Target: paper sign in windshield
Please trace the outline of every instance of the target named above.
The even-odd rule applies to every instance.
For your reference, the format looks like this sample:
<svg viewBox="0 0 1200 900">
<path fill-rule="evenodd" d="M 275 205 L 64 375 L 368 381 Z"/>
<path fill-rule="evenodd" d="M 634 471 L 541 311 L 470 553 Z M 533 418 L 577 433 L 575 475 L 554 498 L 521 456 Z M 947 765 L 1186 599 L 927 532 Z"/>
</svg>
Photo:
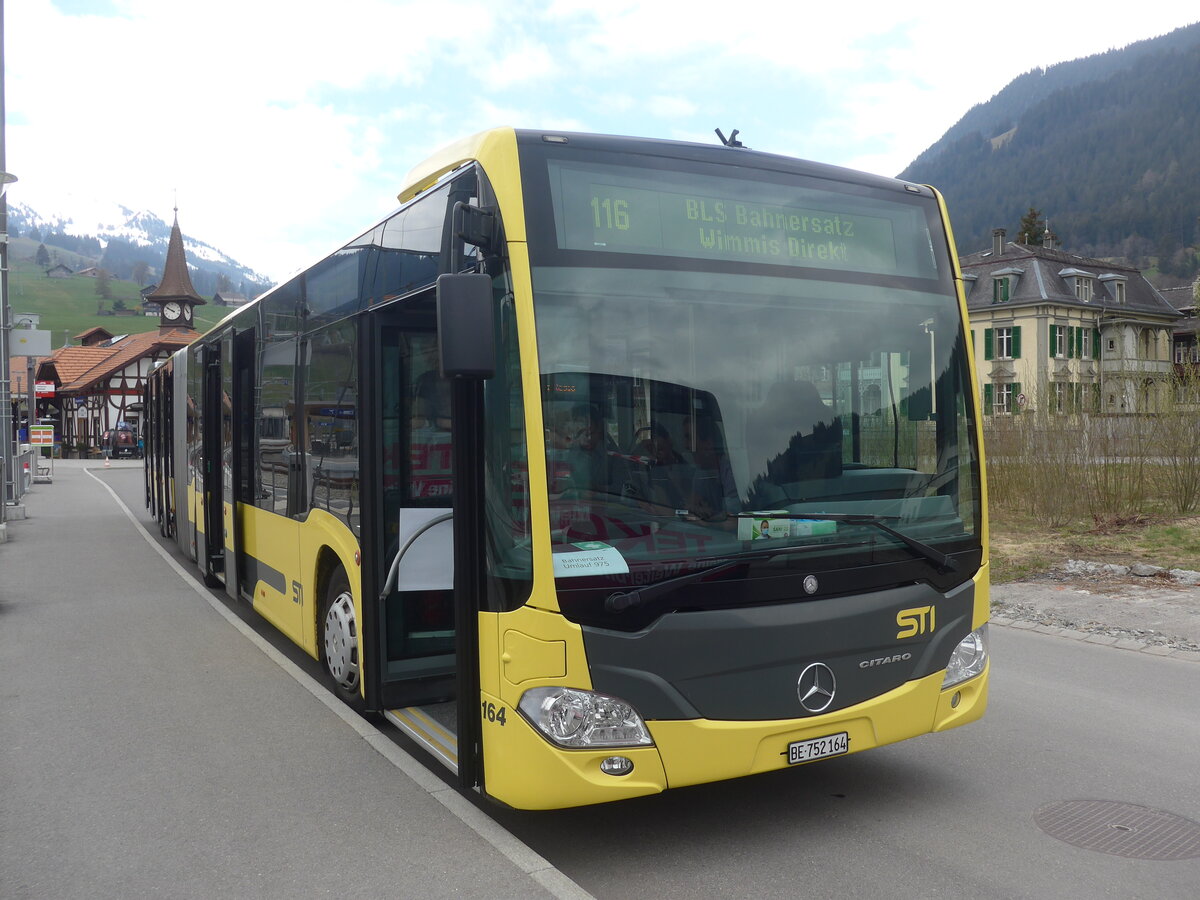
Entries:
<svg viewBox="0 0 1200 900">
<path fill-rule="evenodd" d="M 554 576 L 560 578 L 577 577 L 612 574 L 627 574 L 629 570 L 627 563 L 616 548 L 602 542 L 582 542 L 569 545 L 570 549 L 553 553 Z"/>
</svg>

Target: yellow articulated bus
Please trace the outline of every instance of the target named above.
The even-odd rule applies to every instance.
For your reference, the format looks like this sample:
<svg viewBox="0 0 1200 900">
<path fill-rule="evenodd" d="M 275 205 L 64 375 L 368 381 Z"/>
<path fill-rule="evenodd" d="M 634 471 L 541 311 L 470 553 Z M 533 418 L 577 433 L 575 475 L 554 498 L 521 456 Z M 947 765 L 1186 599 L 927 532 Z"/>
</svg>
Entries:
<svg viewBox="0 0 1200 900">
<path fill-rule="evenodd" d="M 984 714 L 989 676 L 987 533 L 979 409 L 956 256 L 943 200 L 930 188 L 732 146 L 495 129 L 447 147 L 410 173 L 398 210 L 322 260 L 239 310 L 155 371 L 148 390 L 147 498 L 155 517 L 214 585 L 253 608 L 322 664 L 334 691 L 357 708 L 380 712 L 458 775 L 460 785 L 515 808 L 544 809 L 604 802 L 803 764 L 969 723 Z"/>
</svg>

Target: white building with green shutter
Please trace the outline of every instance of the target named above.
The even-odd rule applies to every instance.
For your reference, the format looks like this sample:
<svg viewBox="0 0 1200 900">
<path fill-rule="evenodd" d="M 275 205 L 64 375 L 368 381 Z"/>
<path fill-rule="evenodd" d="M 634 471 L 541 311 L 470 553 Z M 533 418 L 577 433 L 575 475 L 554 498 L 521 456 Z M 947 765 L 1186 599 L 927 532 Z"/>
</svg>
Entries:
<svg viewBox="0 0 1200 900">
<path fill-rule="evenodd" d="M 1076 256 L 1057 249 L 1006 242 L 1004 229 L 994 231 L 992 249 L 960 259 L 985 416 L 1013 415 L 1038 409 L 1052 413 L 1097 412 L 1119 415 L 1153 413 L 1172 369 L 1172 329 L 1181 315 L 1135 268 L 1107 261 Z"/>
</svg>

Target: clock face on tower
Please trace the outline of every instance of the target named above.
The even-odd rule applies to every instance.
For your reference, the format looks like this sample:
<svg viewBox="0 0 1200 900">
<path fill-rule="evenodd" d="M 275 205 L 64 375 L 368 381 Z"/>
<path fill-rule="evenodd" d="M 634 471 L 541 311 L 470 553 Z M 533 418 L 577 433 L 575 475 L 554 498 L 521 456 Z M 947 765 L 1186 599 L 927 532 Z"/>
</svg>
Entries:
<svg viewBox="0 0 1200 900">
<path fill-rule="evenodd" d="M 172 301 L 165 304 L 162 310 L 165 319 L 174 320 L 180 317 L 182 310 L 181 305 L 177 302 Z"/>
<path fill-rule="evenodd" d="M 192 318 L 192 307 L 189 305 L 184 305 L 182 309 L 182 314 L 184 322 L 190 322 Z"/>
</svg>

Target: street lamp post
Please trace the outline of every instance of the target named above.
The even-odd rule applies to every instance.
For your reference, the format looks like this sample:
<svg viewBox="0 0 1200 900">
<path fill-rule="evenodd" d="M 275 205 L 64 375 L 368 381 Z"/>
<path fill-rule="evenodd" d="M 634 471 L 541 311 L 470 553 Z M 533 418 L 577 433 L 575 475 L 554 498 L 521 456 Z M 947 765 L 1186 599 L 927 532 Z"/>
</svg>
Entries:
<svg viewBox="0 0 1200 900">
<path fill-rule="evenodd" d="M 0 504 L 0 524 L 7 521 L 7 506 L 10 498 L 16 500 L 15 477 L 16 444 L 12 423 L 10 349 L 12 318 L 8 294 L 8 270 L 9 266 L 6 193 L 7 186 L 17 180 L 15 176 L 2 170 L 4 162 L 3 115 L 2 83 L 0 83 L 0 473 L 3 477 L 3 500 Z M 2 43 L 0 43 L 0 68 L 3 64 Z M 0 42 L 4 39 L 0 25 Z"/>
<path fill-rule="evenodd" d="M 16 181 L 16 177 L 6 172 L 5 143 L 4 56 L 4 15 L 3 0 L 0 0 L 0 455 L 0 472 L 3 497 L 0 497 L 0 526 L 6 522 L 10 486 L 15 487 L 15 446 L 11 418 L 11 409 L 9 343 L 11 320 L 8 293 L 8 261 L 7 209 L 5 195 L 8 185 Z M 15 499 L 15 489 L 11 493 Z"/>
</svg>

